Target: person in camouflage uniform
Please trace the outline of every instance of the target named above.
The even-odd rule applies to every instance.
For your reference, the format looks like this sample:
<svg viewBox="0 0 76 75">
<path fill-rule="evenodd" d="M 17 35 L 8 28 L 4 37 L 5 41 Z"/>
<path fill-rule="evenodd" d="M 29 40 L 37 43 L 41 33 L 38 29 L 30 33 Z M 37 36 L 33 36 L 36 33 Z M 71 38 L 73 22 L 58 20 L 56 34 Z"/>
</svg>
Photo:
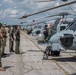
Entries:
<svg viewBox="0 0 76 75">
<path fill-rule="evenodd" d="M 16 31 L 15 34 L 16 39 L 15 40 L 16 45 L 15 48 L 15 53 L 17 54 L 21 53 L 19 52 L 20 40 L 20 26 L 18 26 Z"/>
<path fill-rule="evenodd" d="M 1 31 L 1 25 L 0 27 L 0 71 L 5 71 L 4 67 L 3 69 L 2 67 L 1 56 L 1 42 L 3 39 L 3 37 Z"/>
<path fill-rule="evenodd" d="M 4 53 L 6 44 L 7 34 L 5 27 L 5 25 L 3 23 L 1 30 L 3 37 L 4 40 L 2 42 L 2 54 L 0 55 L 4 56 L 8 54 Z"/>
</svg>

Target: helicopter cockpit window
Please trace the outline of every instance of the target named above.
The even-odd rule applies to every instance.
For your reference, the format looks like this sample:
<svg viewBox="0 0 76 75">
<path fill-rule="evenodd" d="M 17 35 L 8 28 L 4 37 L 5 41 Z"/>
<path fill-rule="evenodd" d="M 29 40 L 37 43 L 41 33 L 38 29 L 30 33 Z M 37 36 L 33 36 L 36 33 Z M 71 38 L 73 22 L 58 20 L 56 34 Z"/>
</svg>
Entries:
<svg viewBox="0 0 76 75">
<path fill-rule="evenodd" d="M 63 30 L 67 27 L 65 26 L 61 26 L 60 29 L 61 32 Z"/>
<path fill-rule="evenodd" d="M 75 32 L 76 28 L 76 21 L 72 24 L 74 25 L 72 25 L 67 29 L 74 30 Z"/>
<path fill-rule="evenodd" d="M 40 26 L 37 28 L 41 29 L 43 27 Z"/>
</svg>

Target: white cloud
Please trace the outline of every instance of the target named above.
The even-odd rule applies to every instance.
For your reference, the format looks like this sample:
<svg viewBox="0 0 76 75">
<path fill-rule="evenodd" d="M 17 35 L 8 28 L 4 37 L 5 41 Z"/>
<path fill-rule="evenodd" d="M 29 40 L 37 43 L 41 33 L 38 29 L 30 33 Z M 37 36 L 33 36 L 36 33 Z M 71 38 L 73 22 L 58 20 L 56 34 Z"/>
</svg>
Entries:
<svg viewBox="0 0 76 75">
<path fill-rule="evenodd" d="M 59 2 L 57 2 L 56 1 L 55 6 L 59 6 Z"/>
<path fill-rule="evenodd" d="M 0 11 L 0 15 L 2 18 L 11 17 L 17 17 L 18 15 L 18 10 L 10 9 L 9 8 L 3 11 Z"/>
<path fill-rule="evenodd" d="M 13 10 L 12 9 L 11 14 L 15 14 L 14 15 L 18 13 L 18 11 L 17 10 Z"/>
<path fill-rule="evenodd" d="M 13 3 L 13 0 L 4 0 L 4 2 Z"/>
<path fill-rule="evenodd" d="M 4 13 L 14 15 L 18 13 L 18 10 L 10 9 L 9 8 L 5 10 Z"/>
<path fill-rule="evenodd" d="M 16 15 L 10 15 L 10 17 L 12 17 L 13 18 L 18 16 Z"/>
</svg>

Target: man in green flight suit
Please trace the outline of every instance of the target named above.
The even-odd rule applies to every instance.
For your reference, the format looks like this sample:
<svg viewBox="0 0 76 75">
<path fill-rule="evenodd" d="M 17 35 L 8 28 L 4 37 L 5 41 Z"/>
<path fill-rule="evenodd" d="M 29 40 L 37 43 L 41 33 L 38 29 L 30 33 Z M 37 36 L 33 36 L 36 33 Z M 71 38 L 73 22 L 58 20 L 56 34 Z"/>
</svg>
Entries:
<svg viewBox="0 0 76 75">
<path fill-rule="evenodd" d="M 1 55 L 4 56 L 8 54 L 4 53 L 6 44 L 7 34 L 5 27 L 5 25 L 3 23 L 1 30 L 3 37 L 4 41 L 3 39 L 2 46 L 2 51 Z"/>
<path fill-rule="evenodd" d="M 20 26 L 18 26 L 16 31 L 15 34 L 16 39 L 15 40 L 16 45 L 15 48 L 15 53 L 17 54 L 21 53 L 19 52 L 20 40 Z"/>
</svg>

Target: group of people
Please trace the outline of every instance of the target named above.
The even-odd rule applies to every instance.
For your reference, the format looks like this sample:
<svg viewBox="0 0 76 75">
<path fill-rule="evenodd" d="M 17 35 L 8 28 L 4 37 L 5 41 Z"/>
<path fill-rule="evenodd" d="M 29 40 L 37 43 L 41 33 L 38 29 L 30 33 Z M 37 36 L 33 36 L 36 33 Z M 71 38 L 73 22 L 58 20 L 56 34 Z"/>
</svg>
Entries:
<svg viewBox="0 0 76 75">
<path fill-rule="evenodd" d="M 14 29 L 13 25 L 12 27 L 11 25 L 8 31 L 9 36 L 8 34 L 7 36 L 7 32 L 6 27 L 3 23 L 3 26 L 1 23 L 0 28 L 0 71 L 5 71 L 5 70 L 2 66 L 1 58 L 4 57 L 6 57 L 7 54 L 5 53 L 6 41 L 8 36 L 9 38 L 9 52 L 15 52 L 15 54 L 19 54 L 20 53 L 19 49 L 20 43 L 20 26 L 17 26 L 17 29 Z M 15 40 L 15 51 L 13 48 L 14 42 Z"/>
<path fill-rule="evenodd" d="M 45 30 L 44 33 L 43 33 L 45 37 L 45 41 L 47 42 L 50 38 L 52 36 L 52 32 L 53 24 L 54 23 L 50 24 L 49 28 L 48 25 L 45 25 L 44 30 Z"/>
</svg>

